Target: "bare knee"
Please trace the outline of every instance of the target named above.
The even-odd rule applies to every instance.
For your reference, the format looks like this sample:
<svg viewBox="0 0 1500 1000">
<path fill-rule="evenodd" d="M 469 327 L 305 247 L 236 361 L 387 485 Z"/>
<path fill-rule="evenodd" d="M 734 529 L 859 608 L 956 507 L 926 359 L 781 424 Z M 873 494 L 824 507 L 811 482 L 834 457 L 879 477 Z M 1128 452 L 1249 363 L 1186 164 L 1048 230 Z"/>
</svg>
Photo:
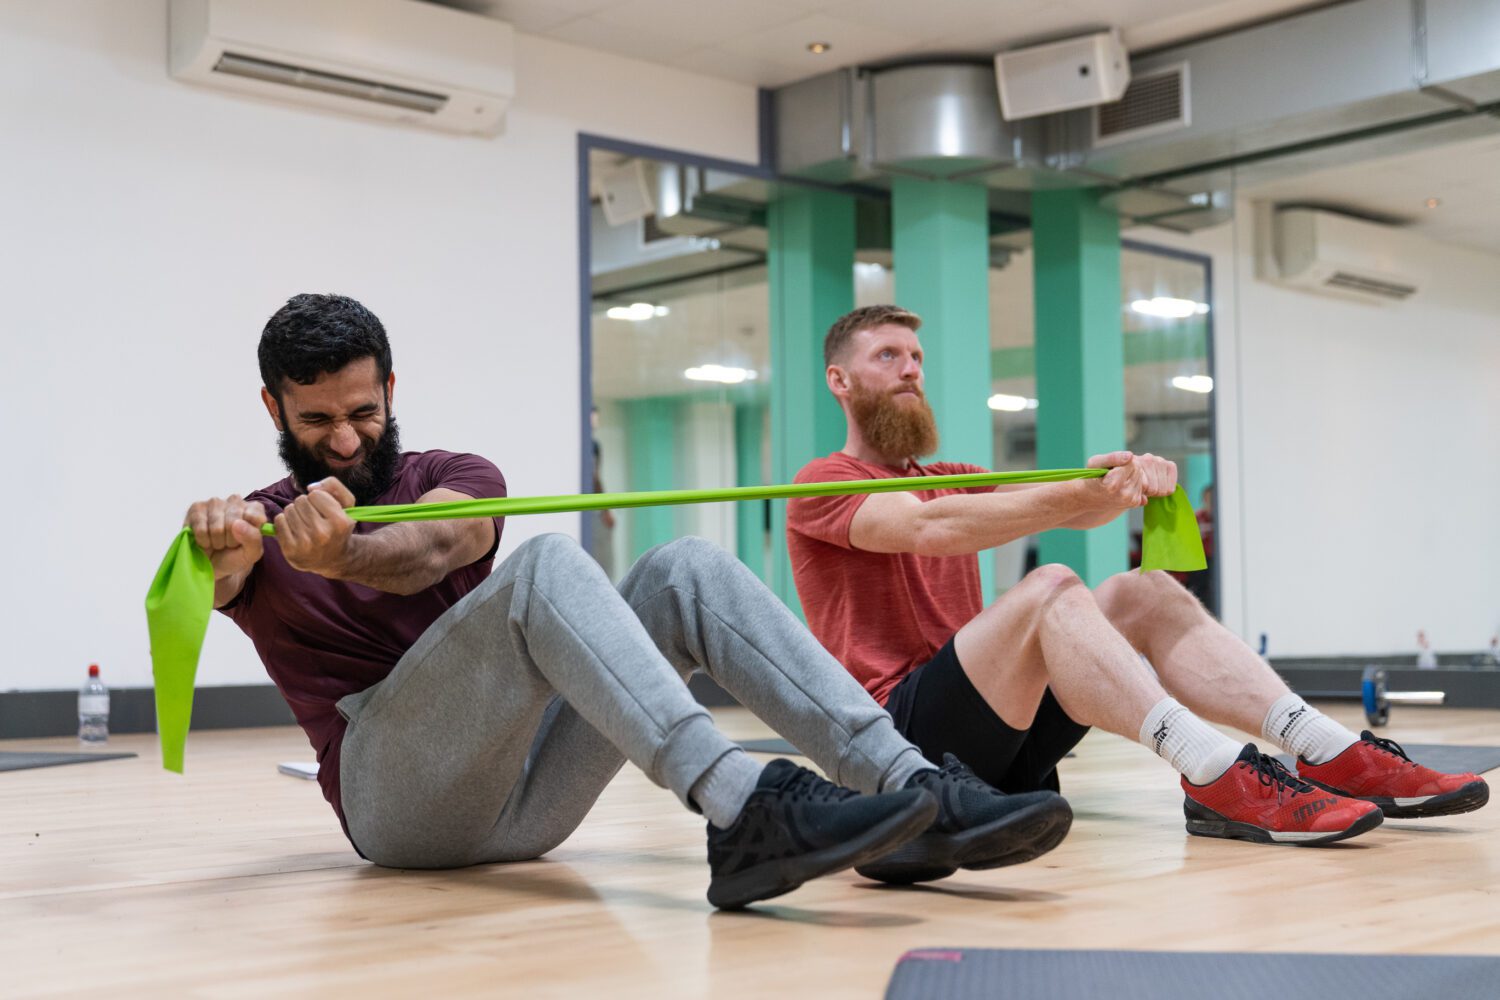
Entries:
<svg viewBox="0 0 1500 1000">
<path fill-rule="evenodd" d="M 1050 563 L 1038 566 L 1024 577 L 1018 586 L 1047 592 L 1051 592 L 1082 585 L 1082 581 L 1070 567 L 1059 563 Z"/>
<path fill-rule="evenodd" d="M 1183 622 L 1206 614 L 1200 602 L 1170 574 L 1162 571 L 1138 572 L 1132 571 L 1111 576 L 1095 592 L 1099 605 L 1110 621 L 1133 639 L 1140 639 L 1143 633 L 1156 626 L 1180 626 Z"/>
</svg>

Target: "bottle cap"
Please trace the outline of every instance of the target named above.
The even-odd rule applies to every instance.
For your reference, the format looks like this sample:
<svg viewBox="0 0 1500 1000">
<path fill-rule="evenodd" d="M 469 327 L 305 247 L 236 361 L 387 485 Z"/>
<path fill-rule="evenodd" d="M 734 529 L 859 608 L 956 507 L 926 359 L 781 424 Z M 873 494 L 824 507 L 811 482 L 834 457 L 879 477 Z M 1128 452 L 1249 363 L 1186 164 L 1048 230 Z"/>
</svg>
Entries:
<svg viewBox="0 0 1500 1000">
<path fill-rule="evenodd" d="M 90 664 L 88 673 L 90 677 L 99 677 L 99 668 L 97 664 Z"/>
</svg>

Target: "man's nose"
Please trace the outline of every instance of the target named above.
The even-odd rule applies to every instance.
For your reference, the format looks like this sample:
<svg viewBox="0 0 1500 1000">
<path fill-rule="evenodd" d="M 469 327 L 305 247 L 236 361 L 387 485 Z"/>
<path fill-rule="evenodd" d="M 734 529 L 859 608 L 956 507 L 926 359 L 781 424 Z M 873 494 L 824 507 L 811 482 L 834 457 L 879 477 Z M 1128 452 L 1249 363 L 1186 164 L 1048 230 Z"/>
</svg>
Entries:
<svg viewBox="0 0 1500 1000">
<path fill-rule="evenodd" d="M 360 441 L 351 424 L 346 423 L 336 427 L 330 438 L 329 445 L 330 449 L 341 458 L 350 458 L 359 450 Z"/>
</svg>

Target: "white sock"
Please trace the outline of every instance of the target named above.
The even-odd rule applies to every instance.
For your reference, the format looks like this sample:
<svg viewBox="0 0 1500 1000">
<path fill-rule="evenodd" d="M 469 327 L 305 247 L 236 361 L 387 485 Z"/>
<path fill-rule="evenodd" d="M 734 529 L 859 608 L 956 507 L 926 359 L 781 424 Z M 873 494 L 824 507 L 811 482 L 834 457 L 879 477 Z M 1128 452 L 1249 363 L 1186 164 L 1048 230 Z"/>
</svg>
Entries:
<svg viewBox="0 0 1500 1000">
<path fill-rule="evenodd" d="M 1173 698 L 1167 697 L 1158 702 L 1148 713 L 1140 729 L 1139 741 L 1165 760 L 1192 783 L 1199 785 L 1210 783 L 1223 775 L 1234 763 L 1242 749 L 1225 735 L 1194 715 Z"/>
<path fill-rule="evenodd" d="M 726 829 L 734 824 L 756 786 L 763 768 L 741 749 L 737 748 L 721 757 L 690 787 L 689 798 L 715 827 Z"/>
<path fill-rule="evenodd" d="M 1262 732 L 1264 738 L 1289 753 L 1315 764 L 1325 763 L 1357 742 L 1359 737 L 1306 703 L 1299 695 L 1289 692 L 1272 703 L 1263 723 Z"/>
</svg>

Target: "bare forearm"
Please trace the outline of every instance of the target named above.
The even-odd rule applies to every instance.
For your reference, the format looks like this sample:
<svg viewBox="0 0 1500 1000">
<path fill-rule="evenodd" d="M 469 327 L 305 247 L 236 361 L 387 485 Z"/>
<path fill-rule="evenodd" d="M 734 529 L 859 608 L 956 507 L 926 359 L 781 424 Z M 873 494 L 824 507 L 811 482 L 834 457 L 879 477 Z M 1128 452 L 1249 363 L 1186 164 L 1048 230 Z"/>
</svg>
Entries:
<svg viewBox="0 0 1500 1000">
<path fill-rule="evenodd" d="M 1024 491 L 941 497 L 922 504 L 918 513 L 917 552 L 926 555 L 951 555 L 972 553 L 995 547 L 1031 534 L 1056 528 L 1082 526 L 1080 522 L 1102 516 L 1080 482 L 1066 482 L 1038 486 Z"/>
<path fill-rule="evenodd" d="M 232 601 L 241 591 L 248 577 L 249 573 L 239 573 L 224 577 L 215 581 L 213 608 L 220 608 Z"/>
<path fill-rule="evenodd" d="M 1090 511 L 1057 526 L 1063 528 L 1085 530 L 1105 525 L 1118 518 L 1123 511 L 1117 510 L 1107 510 L 1103 511 Z"/>
<path fill-rule="evenodd" d="M 371 533 L 351 535 L 345 555 L 338 566 L 327 574 L 332 578 L 358 583 L 381 591 L 402 595 L 414 594 L 441 581 L 450 570 L 452 557 L 459 544 L 459 535 L 451 524 L 398 524 Z"/>
</svg>

